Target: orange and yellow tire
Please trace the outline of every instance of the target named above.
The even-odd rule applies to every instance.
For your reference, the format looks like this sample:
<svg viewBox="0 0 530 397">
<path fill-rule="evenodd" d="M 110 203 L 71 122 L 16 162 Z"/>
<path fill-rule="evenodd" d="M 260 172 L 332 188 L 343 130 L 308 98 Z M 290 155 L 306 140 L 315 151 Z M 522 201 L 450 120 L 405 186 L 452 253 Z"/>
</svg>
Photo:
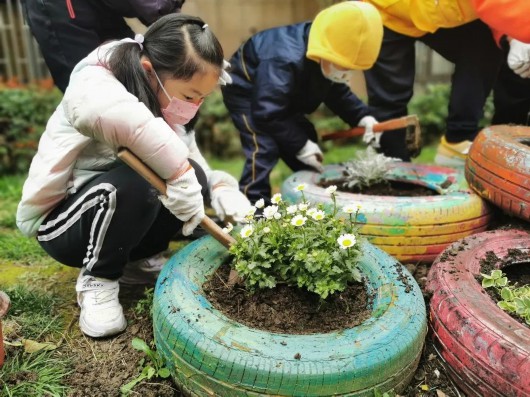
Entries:
<svg viewBox="0 0 530 397">
<path fill-rule="evenodd" d="M 486 128 L 479 133 L 470 149 L 466 163 L 465 174 L 470 186 L 482 197 L 498 206 L 505 212 L 528 221 L 530 217 L 530 127 L 518 126 L 498 125 Z"/>
<path fill-rule="evenodd" d="M 345 205 L 353 204 L 360 207 L 358 218 L 360 225 L 360 233 L 367 237 L 372 243 L 403 262 L 430 262 L 450 244 L 464 237 L 486 230 L 492 213 L 486 202 L 470 190 L 462 172 L 451 168 L 407 163 L 396 163 L 389 172 L 387 179 L 400 182 L 407 182 L 433 189 L 433 196 L 411 197 L 401 197 L 358 194 L 337 191 L 336 198 L 339 208 Z M 334 179 L 340 177 L 344 169 L 342 165 L 328 165 L 323 174 L 309 171 L 301 171 L 294 174 L 282 184 L 282 195 L 286 201 L 295 203 L 301 201 L 301 193 L 294 188 L 301 183 L 307 184 L 304 193 L 306 200 L 312 203 L 322 202 L 329 212 L 332 205 L 331 198 L 319 184 L 320 179 Z"/>
</svg>

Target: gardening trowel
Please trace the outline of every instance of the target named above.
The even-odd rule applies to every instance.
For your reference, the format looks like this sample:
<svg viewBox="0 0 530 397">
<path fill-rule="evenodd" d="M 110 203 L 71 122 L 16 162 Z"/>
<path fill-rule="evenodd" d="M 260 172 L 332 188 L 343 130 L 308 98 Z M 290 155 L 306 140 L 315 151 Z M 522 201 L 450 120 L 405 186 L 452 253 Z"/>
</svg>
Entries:
<svg viewBox="0 0 530 397">
<path fill-rule="evenodd" d="M 421 146 L 421 131 L 419 121 L 417 115 L 410 115 L 399 118 L 397 118 L 378 123 L 373 126 L 373 132 L 381 132 L 393 130 L 397 130 L 405 128 L 406 134 L 406 141 L 407 149 L 413 158 L 419 154 Z M 328 140 L 352 137 L 363 135 L 365 131 L 365 127 L 355 127 L 348 130 L 337 131 L 332 133 L 327 134 L 322 137 L 322 140 Z"/>
<path fill-rule="evenodd" d="M 120 148 L 117 154 L 120 159 L 148 181 L 154 187 L 161 193 L 165 195 L 166 193 L 166 182 L 160 177 L 129 150 L 125 148 Z M 206 215 L 199 225 L 224 246 L 228 249 L 235 241 L 235 239 L 227 233 L 223 232 L 222 228 Z M 239 275 L 235 269 L 232 269 L 229 276 L 228 285 L 232 287 L 241 280 L 240 279 Z"/>
</svg>

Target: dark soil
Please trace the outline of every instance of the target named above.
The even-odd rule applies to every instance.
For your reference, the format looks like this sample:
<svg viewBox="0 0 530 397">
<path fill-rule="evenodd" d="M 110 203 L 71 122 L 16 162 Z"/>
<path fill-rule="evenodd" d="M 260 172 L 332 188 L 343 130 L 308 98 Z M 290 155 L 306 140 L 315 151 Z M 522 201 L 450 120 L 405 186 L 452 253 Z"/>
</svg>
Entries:
<svg viewBox="0 0 530 397">
<path fill-rule="evenodd" d="M 341 192 L 345 192 L 369 195 L 388 196 L 402 197 L 411 196 L 415 197 L 424 196 L 430 196 L 437 195 L 438 193 L 426 187 L 411 183 L 395 181 L 387 181 L 375 184 L 368 187 L 364 187 L 360 188 L 359 186 L 348 187 L 345 183 L 345 178 L 341 178 L 337 179 L 327 179 L 320 181 L 319 186 L 323 187 L 327 187 L 335 184 Z"/>
<path fill-rule="evenodd" d="M 323 333 L 357 326 L 369 318 L 371 313 L 367 308 L 371 299 L 362 284 L 356 283 L 348 286 L 345 291 L 331 295 L 323 302 L 317 294 L 285 285 L 279 285 L 274 288 L 259 290 L 251 295 L 242 287 L 229 288 L 224 280 L 228 279 L 230 268 L 227 263 L 218 268 L 209 281 L 203 287 L 205 295 L 214 307 L 229 317 L 248 326 L 268 331 L 292 334 L 300 334 Z"/>
</svg>

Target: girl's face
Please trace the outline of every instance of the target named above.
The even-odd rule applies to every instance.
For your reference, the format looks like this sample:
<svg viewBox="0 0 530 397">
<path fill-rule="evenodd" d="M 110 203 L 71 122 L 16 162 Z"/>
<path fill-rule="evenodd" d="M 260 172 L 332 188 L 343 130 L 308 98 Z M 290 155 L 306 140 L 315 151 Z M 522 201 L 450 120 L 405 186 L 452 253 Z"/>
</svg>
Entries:
<svg viewBox="0 0 530 397">
<path fill-rule="evenodd" d="M 194 74 L 190 80 L 183 80 L 170 77 L 166 75 L 159 74 L 159 77 L 169 97 L 175 97 L 182 100 L 199 105 L 217 86 L 219 81 L 219 70 L 212 66 L 208 65 L 205 69 Z M 150 82 L 153 89 L 157 94 L 158 99 L 161 109 L 167 108 L 170 100 L 161 88 L 156 78 L 151 64 L 147 59 L 143 59 L 141 62 L 149 77 Z"/>
</svg>

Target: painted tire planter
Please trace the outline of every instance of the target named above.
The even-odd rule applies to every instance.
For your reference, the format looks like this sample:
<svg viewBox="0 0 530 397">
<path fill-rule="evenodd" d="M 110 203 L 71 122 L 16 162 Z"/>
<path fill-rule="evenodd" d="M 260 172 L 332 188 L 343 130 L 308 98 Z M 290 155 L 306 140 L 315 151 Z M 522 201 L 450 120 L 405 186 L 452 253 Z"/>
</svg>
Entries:
<svg viewBox="0 0 530 397">
<path fill-rule="evenodd" d="M 157 283 L 153 304 L 154 334 L 158 351 L 166 360 L 176 382 L 188 396 L 373 396 L 375 388 L 382 392 L 392 389 L 401 390 L 408 384 L 418 364 L 427 329 L 425 307 L 421 291 L 407 270 L 394 259 L 369 243 L 364 243 L 360 269 L 367 279 L 368 293 L 374 293 L 372 316 L 360 326 L 327 334 L 291 335 L 267 332 L 247 327 L 228 318 L 212 307 L 202 293 L 201 285 L 220 265 L 229 259 L 228 251 L 208 235 L 188 245 L 173 256 L 164 267 Z"/>
<path fill-rule="evenodd" d="M 436 166 L 407 163 L 395 163 L 391 168 L 386 179 L 393 181 L 406 182 L 426 187 L 441 194 L 421 197 L 401 197 L 358 194 L 337 191 L 336 198 L 339 208 L 347 204 L 355 204 L 361 206 L 358 219 L 361 223 L 360 232 L 374 244 L 403 262 L 432 262 L 440 252 L 453 242 L 472 234 L 486 230 L 491 216 L 491 210 L 485 202 L 470 190 L 462 172 L 454 169 Z M 312 203 L 321 202 L 331 209 L 332 201 L 324 188 L 318 185 L 321 178 L 334 179 L 341 176 L 345 166 L 337 165 L 328 165 L 322 174 L 310 171 L 299 171 L 290 176 L 282 185 L 282 197 L 289 202 L 295 203 L 301 201 L 301 193 L 294 190 L 301 182 L 307 185 L 304 191 L 305 198 Z"/>
<path fill-rule="evenodd" d="M 475 278 L 480 272 L 480 260 L 491 250 L 499 258 L 505 257 L 510 249 L 519 249 L 524 252 L 530 252 L 530 234 L 522 231 L 508 230 L 481 233 L 456 242 L 437 258 L 428 276 L 427 290 L 433 294 L 430 303 L 430 323 L 437 348 L 441 356 L 446 362 L 450 374 L 459 386 L 470 396 L 530 396 L 530 328 L 520 323 L 499 308 L 487 294 Z"/>
<path fill-rule="evenodd" d="M 466 163 L 465 174 L 470 186 L 480 195 L 493 203 L 508 213 L 526 220 L 530 220 L 530 127 L 518 126 L 499 125 L 487 128 L 481 131 L 475 139 L 470 149 Z"/>
<path fill-rule="evenodd" d="M 5 354 L 3 339 L 2 326 L 2 319 L 7 313 L 9 309 L 10 305 L 10 300 L 8 296 L 2 291 L 0 291 L 0 367 L 2 367 L 4 362 Z"/>
</svg>

